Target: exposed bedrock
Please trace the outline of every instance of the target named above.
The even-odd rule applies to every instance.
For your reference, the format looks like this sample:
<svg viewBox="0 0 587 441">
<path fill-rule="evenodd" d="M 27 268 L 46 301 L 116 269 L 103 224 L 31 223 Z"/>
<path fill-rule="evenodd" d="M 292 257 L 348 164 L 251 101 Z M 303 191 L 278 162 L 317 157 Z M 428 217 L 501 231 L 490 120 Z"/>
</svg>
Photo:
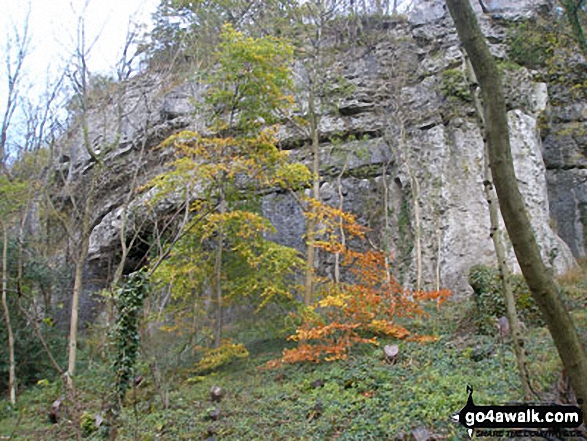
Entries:
<svg viewBox="0 0 587 441">
<path fill-rule="evenodd" d="M 365 44 L 342 44 L 331 49 L 338 52 L 326 78 L 337 78 L 320 118 L 322 178 L 321 197 L 329 204 L 338 205 L 342 196 L 344 208 L 358 215 L 360 221 L 372 229 L 368 236 L 381 247 L 386 236 L 394 253 L 397 275 L 413 287 L 416 277 L 416 241 L 421 241 L 422 283 L 426 288 L 447 287 L 460 296 L 469 294 L 468 269 L 474 264 L 494 264 L 495 256 L 489 233 L 489 215 L 483 187 L 483 144 L 466 84 L 460 47 L 443 1 L 420 1 L 407 20 L 389 18 L 373 24 Z M 548 85 L 534 81 L 531 71 L 523 68 L 504 72 L 513 155 L 519 184 L 544 258 L 557 273 L 572 267 L 575 257 L 585 256 L 587 158 L 584 132 L 560 132 L 567 125 L 584 128 L 587 112 L 581 103 L 555 109 L 559 133 L 541 138 L 543 115 L 550 109 Z M 144 74 L 130 80 L 126 91 L 123 131 L 119 146 L 108 156 L 109 178 L 100 192 L 90 250 L 90 267 L 107 268 L 114 264 L 118 255 L 123 204 L 129 199 L 129 225 L 137 227 L 143 218 L 169 212 L 179 201 L 160 201 L 156 207 L 145 206 L 145 193 L 128 194 L 137 169 L 139 186 L 165 169 L 171 153 L 155 147 L 168 136 L 182 129 L 205 131 L 202 115 L 194 111 L 193 103 L 201 97 L 202 87 L 187 81 L 173 86 L 170 79 Z M 301 209 L 290 194 L 276 192 L 265 195 L 261 208 L 278 230 L 271 239 L 303 250 L 305 222 Z M 494 54 L 503 58 L 507 21 L 530 15 L 548 3 L 544 1 L 503 2 L 485 1 L 492 14 L 483 14 L 478 2 L 474 2 Z M 92 165 L 75 135 L 64 144 L 61 167 L 73 176 Z M 287 125 L 279 130 L 283 148 L 292 149 L 292 158 L 309 162 L 308 140 Z M 106 115 L 113 114 L 114 102 L 95 112 L 91 135 L 97 139 L 113 129 Z M 509 240 L 504 239 L 511 266 L 517 268 Z M 320 268 L 325 274 L 331 272 L 331 263 L 323 257 Z"/>
</svg>

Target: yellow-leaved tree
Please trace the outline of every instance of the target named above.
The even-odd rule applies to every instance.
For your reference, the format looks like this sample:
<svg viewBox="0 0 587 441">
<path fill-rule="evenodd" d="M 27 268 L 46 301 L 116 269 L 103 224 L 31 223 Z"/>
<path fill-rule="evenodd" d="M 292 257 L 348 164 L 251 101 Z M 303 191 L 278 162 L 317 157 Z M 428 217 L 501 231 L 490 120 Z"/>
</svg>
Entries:
<svg viewBox="0 0 587 441">
<path fill-rule="evenodd" d="M 211 114 L 207 133 L 182 132 L 167 139 L 161 147 L 174 149 L 176 157 L 172 164 L 172 170 L 155 178 L 151 183 L 156 189 L 157 197 L 179 193 L 190 199 L 191 209 L 198 221 L 190 223 L 163 263 L 156 270 L 155 277 L 161 286 L 171 287 L 176 319 L 167 329 L 182 333 L 188 325 L 202 333 L 202 324 L 209 315 L 205 305 L 214 305 L 213 347 L 217 348 L 222 345 L 223 309 L 228 303 L 243 299 L 259 308 L 273 301 L 287 302 L 295 300 L 286 280 L 303 263 L 295 250 L 269 241 L 264 236 L 275 229 L 260 211 L 260 196 L 271 189 L 298 187 L 309 180 L 309 172 L 304 165 L 290 162 L 287 152 L 277 149 L 275 124 L 289 112 L 294 100 L 286 93 L 292 86 L 290 67 L 293 51 L 289 44 L 274 37 L 250 38 L 225 24 L 221 37 L 215 71 L 206 78 L 207 88 L 204 106 Z"/>
</svg>

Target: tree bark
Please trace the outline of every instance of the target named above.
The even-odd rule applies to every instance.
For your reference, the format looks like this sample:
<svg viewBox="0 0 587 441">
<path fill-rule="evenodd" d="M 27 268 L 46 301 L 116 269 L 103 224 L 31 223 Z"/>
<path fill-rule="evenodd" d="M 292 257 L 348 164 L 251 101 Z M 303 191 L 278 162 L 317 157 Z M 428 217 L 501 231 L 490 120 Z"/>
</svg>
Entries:
<svg viewBox="0 0 587 441">
<path fill-rule="evenodd" d="M 460 40 L 468 54 L 482 92 L 490 163 L 502 215 L 520 267 L 533 296 L 545 320 L 565 369 L 578 399 L 582 400 L 581 408 L 587 417 L 587 355 L 571 317 L 566 309 L 549 270 L 544 263 L 525 208 L 524 201 L 518 187 L 511 154 L 508 124 L 505 101 L 499 72 L 468 0 L 447 0 L 447 4 L 456 26 Z"/>
<path fill-rule="evenodd" d="M 84 211 L 84 217 L 82 223 L 82 229 L 80 241 L 80 250 L 75 263 L 74 287 L 73 287 L 70 324 L 68 362 L 67 378 L 66 379 L 68 387 L 73 388 L 74 383 L 72 378 L 75 376 L 77 352 L 77 341 L 78 327 L 79 305 L 81 294 L 83 287 L 83 271 L 88 253 L 91 230 L 91 210 L 90 206 L 94 204 L 90 203 L 91 196 L 88 196 L 87 204 Z"/>
<path fill-rule="evenodd" d="M 222 266 L 224 239 L 223 217 L 226 213 L 226 196 L 225 192 L 224 175 L 222 179 L 220 191 L 220 198 L 218 211 L 220 215 L 221 219 L 218 231 L 218 236 L 214 267 L 214 293 L 216 297 L 216 315 L 214 339 L 214 347 L 216 348 L 220 347 L 221 343 L 223 323 L 223 312 L 222 273 Z"/>
<path fill-rule="evenodd" d="M 499 225 L 498 203 L 495 192 L 491 170 L 489 166 L 489 160 L 487 138 L 484 138 L 483 166 L 484 180 L 484 189 L 489 211 L 490 225 L 490 233 L 495 249 L 497 265 L 501 280 L 506 316 L 510 327 L 519 375 L 525 400 L 533 399 L 533 392 L 531 387 L 526 356 L 525 345 L 523 338 L 511 281 L 511 272 L 507 262 Z M 483 134 L 487 130 L 483 112 L 483 106 L 479 95 L 480 91 L 477 85 L 477 80 L 467 54 L 464 52 L 464 62 L 478 119 L 478 124 Z"/>
<path fill-rule="evenodd" d="M 345 163 L 342 168 L 337 178 L 337 185 L 339 198 L 339 202 L 338 209 L 343 212 L 344 204 L 344 197 L 342 185 L 342 178 L 346 170 L 348 163 L 348 154 L 345 159 Z M 334 256 L 335 257 L 334 274 L 335 285 L 340 286 L 341 280 L 341 274 L 340 270 L 341 264 L 341 252 L 336 252 Z M 339 220 L 339 225 L 340 243 L 344 249 L 346 246 L 346 238 L 342 219 Z M 385 181 L 385 174 L 384 176 L 384 183 Z"/>
<path fill-rule="evenodd" d="M 5 322 L 7 330 L 8 338 L 9 364 L 9 389 L 10 401 L 12 405 L 16 405 L 16 383 L 15 362 L 14 339 L 11 325 L 10 316 L 7 300 L 8 262 L 8 237 L 6 224 L 2 223 L 3 233 L 2 271 L 2 304 L 4 311 Z"/>
<path fill-rule="evenodd" d="M 320 164 L 319 157 L 319 143 L 318 120 L 315 107 L 315 96 L 314 92 L 315 82 L 315 74 L 310 87 L 308 100 L 309 114 L 309 118 L 312 154 L 313 158 L 312 163 L 312 196 L 316 201 L 320 201 L 320 185 L 319 168 Z M 314 243 L 316 232 L 316 221 L 312 216 L 307 223 L 306 237 L 307 243 L 305 284 L 304 295 L 304 305 L 309 306 L 312 304 L 314 291 L 314 277 L 316 254 Z M 313 216 L 317 208 L 311 208 Z"/>
<path fill-rule="evenodd" d="M 579 15 L 583 1 L 584 0 L 562 0 L 561 2 L 564 8 L 565 12 L 573 33 L 573 35 L 576 41 L 584 55 L 587 56 L 587 39 L 584 32 Z"/>
</svg>

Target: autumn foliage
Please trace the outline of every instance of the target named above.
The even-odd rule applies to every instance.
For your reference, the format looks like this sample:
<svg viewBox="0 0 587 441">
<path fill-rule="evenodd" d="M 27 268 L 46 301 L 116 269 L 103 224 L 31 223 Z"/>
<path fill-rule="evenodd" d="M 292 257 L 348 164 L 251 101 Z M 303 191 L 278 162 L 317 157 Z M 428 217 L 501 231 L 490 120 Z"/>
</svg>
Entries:
<svg viewBox="0 0 587 441">
<path fill-rule="evenodd" d="M 364 239 L 365 229 L 359 226 L 354 216 L 340 210 L 320 204 L 317 216 L 322 227 L 321 232 L 324 240 L 314 241 L 317 247 L 329 253 L 339 253 L 342 258 L 342 265 L 347 268 L 348 281 L 337 283 L 333 282 L 323 283 L 318 301 L 302 313 L 302 323 L 288 339 L 299 342 L 295 349 L 284 350 L 281 361 L 286 363 L 331 361 L 346 358 L 352 346 L 360 343 L 378 345 L 379 336 L 426 341 L 435 340 L 434 336 L 413 334 L 400 322 L 405 323 L 417 316 L 424 317 L 428 316 L 424 305 L 432 302 L 438 308 L 450 295 L 448 290 L 430 291 L 414 291 L 404 288 L 390 272 L 389 267 L 390 256 L 379 250 L 359 251 L 341 243 L 340 237 L 360 239 Z"/>
</svg>

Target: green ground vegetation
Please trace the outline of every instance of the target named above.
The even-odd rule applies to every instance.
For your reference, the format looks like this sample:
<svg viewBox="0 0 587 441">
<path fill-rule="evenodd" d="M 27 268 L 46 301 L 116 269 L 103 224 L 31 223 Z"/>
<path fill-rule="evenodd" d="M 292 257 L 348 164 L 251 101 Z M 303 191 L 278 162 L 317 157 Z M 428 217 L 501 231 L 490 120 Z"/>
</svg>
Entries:
<svg viewBox="0 0 587 441">
<path fill-rule="evenodd" d="M 450 414 L 465 405 L 467 383 L 474 387 L 476 404 L 496 404 L 522 400 L 512 347 L 508 342 L 502 343 L 496 334 L 475 328 L 475 301 L 465 302 L 450 301 L 437 316 L 420 324 L 420 333 L 437 333 L 439 340 L 430 343 L 400 342 L 400 359 L 393 365 L 386 363 L 381 347 L 363 346 L 352 352 L 348 359 L 330 363 L 282 365 L 268 370 L 267 362 L 279 358 L 283 349 L 292 346 L 275 332 L 263 332 L 261 325 L 247 330 L 244 351 L 211 369 L 201 370 L 196 362 L 184 364 L 166 384 L 167 398 L 165 404 L 158 386 L 151 376 L 148 360 L 140 359 L 137 368 L 145 380 L 127 390 L 117 440 L 204 440 L 212 436 L 219 440 L 341 440 L 392 439 L 401 432 L 408 434 L 415 428 L 423 426 L 447 439 L 460 440 L 465 436 L 463 428 L 450 422 Z M 63 411 L 57 424 L 49 422 L 48 413 L 52 402 L 63 394 L 63 386 L 58 378 L 45 380 L 21 393 L 18 408 L 12 408 L 7 400 L 0 402 L 0 436 L 16 440 L 47 439 L 75 439 L 72 412 L 79 420 L 83 439 L 105 439 L 106 428 L 95 428 L 95 415 L 101 413 L 112 374 L 108 363 L 90 360 L 86 350 L 77 382 L 79 391 L 74 412 Z M 537 324 L 526 329 L 532 385 L 546 402 L 556 398 L 556 386 L 561 374 L 561 367 L 547 330 Z M 587 329 L 587 286 L 586 277 L 586 264 L 559 279 L 567 295 L 569 307 L 580 328 Z M 215 385 L 223 388 L 224 396 L 219 404 L 210 401 L 210 389 Z M 233 328 L 242 340 L 242 329 Z M 399 342 L 382 340 L 381 345 Z"/>
</svg>

